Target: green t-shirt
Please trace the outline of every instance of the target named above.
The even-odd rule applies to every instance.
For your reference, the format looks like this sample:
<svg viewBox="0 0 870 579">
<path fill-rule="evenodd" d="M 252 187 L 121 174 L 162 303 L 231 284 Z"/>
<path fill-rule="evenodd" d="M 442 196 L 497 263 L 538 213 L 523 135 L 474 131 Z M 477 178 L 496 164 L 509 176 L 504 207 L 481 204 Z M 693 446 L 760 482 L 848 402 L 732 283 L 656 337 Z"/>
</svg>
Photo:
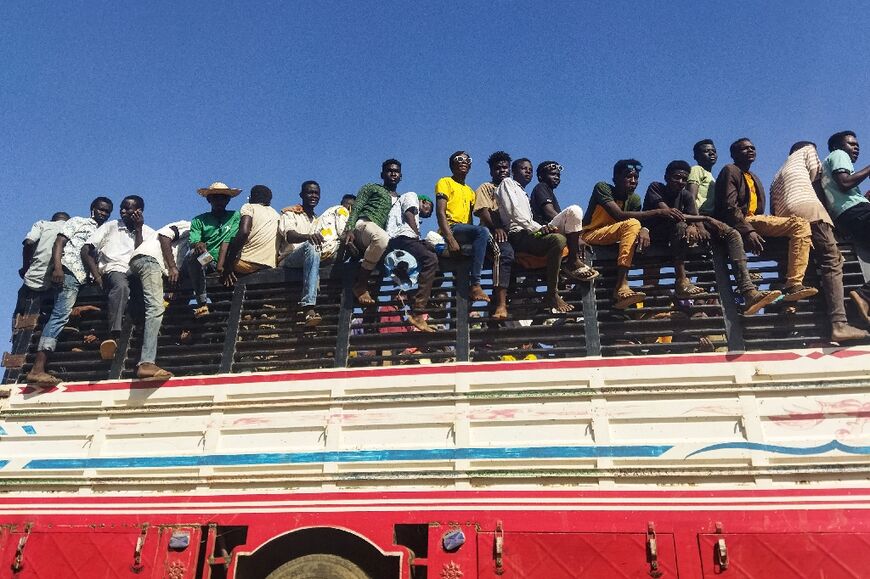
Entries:
<svg viewBox="0 0 870 579">
<path fill-rule="evenodd" d="M 221 243 L 232 241 L 239 229 L 240 215 L 238 211 L 226 211 L 219 220 L 211 211 L 192 218 L 189 236 L 189 242 L 191 246 L 200 242 L 205 242 L 208 251 L 217 262 L 219 256 Z"/>
<path fill-rule="evenodd" d="M 868 202 L 857 185 L 846 192 L 842 191 L 834 178 L 834 174 L 839 172 L 854 173 L 854 167 L 850 157 L 845 151 L 839 149 L 832 152 L 825 160 L 822 166 L 822 186 L 830 213 L 834 219 L 848 209 L 858 204 Z"/>
<path fill-rule="evenodd" d="M 697 184 L 698 189 L 695 201 L 700 215 L 712 215 L 714 211 L 715 187 L 715 180 L 711 172 L 698 165 L 694 165 L 690 170 L 687 182 Z"/>
<path fill-rule="evenodd" d="M 610 184 L 602 181 L 596 184 L 593 191 L 587 211 L 584 215 L 583 224 L 583 229 L 587 231 L 592 231 L 605 226 L 611 225 L 616 222 L 606 210 L 604 206 L 609 202 L 613 201 L 624 211 L 641 211 L 641 201 L 639 196 L 633 192 L 624 198 L 615 197 L 614 187 Z"/>
</svg>

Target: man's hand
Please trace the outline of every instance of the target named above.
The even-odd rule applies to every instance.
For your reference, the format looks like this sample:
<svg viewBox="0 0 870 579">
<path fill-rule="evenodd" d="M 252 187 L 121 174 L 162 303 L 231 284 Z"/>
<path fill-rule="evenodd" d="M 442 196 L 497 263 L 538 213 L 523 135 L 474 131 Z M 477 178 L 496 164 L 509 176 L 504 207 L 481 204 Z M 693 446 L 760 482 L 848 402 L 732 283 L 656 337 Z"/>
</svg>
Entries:
<svg viewBox="0 0 870 579">
<path fill-rule="evenodd" d="M 144 218 L 142 209 L 137 209 L 132 213 L 132 218 L 134 225 L 134 229 L 141 230 L 144 223 Z"/>
<path fill-rule="evenodd" d="M 696 238 L 698 242 L 708 242 L 711 238 L 710 232 L 706 229 L 708 228 L 696 224 L 695 228 L 697 233 L 696 232 L 697 237 Z"/>
<path fill-rule="evenodd" d="M 175 287 L 179 280 L 180 273 L 178 267 L 173 265 L 173 266 L 168 267 L 167 272 L 168 270 L 167 276 L 170 287 Z"/>
<path fill-rule="evenodd" d="M 64 278 L 64 274 L 62 268 L 54 268 L 52 272 L 51 279 L 52 283 L 59 285 L 63 284 Z"/>
<path fill-rule="evenodd" d="M 449 250 L 451 255 L 459 255 L 461 249 L 460 245 L 454 237 L 451 234 L 449 237 L 445 237 L 445 241 Z"/>
<path fill-rule="evenodd" d="M 546 235 L 556 233 L 558 232 L 558 228 L 552 225 L 549 224 L 542 226 L 540 230 L 541 234 L 542 235 Z"/>
<path fill-rule="evenodd" d="M 658 216 L 669 219 L 675 222 L 682 222 L 686 220 L 682 212 L 674 208 L 668 208 L 666 209 L 658 209 Z"/>
<path fill-rule="evenodd" d="M 324 241 L 323 235 L 318 231 L 315 232 L 308 235 L 307 241 L 318 247 L 321 246 Z"/>
<path fill-rule="evenodd" d="M 748 250 L 756 255 L 760 255 L 764 249 L 764 240 L 757 232 L 753 231 L 746 236 L 745 241 L 745 245 Z"/>
<path fill-rule="evenodd" d="M 503 243 L 508 240 L 508 236 L 505 230 L 501 228 L 496 228 L 493 232 L 493 236 L 494 240 L 498 243 Z"/>
<path fill-rule="evenodd" d="M 220 273 L 220 278 L 221 282 L 224 286 L 229 288 L 233 287 L 237 279 L 237 275 L 231 270 Z"/>
<path fill-rule="evenodd" d="M 193 248 L 194 254 L 199 255 L 203 254 L 207 251 L 207 247 L 205 243 L 203 242 L 198 242 L 193 245 Z"/>
<path fill-rule="evenodd" d="M 636 242 L 636 253 L 642 253 L 649 247 L 650 243 L 650 238 L 648 229 L 644 227 L 639 232 Z"/>
<path fill-rule="evenodd" d="M 102 277 L 100 273 L 95 273 L 93 277 L 94 284 L 98 286 L 102 291 L 103 288 L 103 281 Z"/>
</svg>

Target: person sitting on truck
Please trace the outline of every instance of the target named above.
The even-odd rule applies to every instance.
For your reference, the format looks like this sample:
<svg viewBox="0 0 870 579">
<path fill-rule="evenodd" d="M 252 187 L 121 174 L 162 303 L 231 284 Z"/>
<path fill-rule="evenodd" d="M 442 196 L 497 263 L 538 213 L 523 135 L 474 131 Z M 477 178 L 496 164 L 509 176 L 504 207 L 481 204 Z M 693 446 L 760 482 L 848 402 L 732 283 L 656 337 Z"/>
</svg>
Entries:
<svg viewBox="0 0 870 579">
<path fill-rule="evenodd" d="M 428 307 L 434 281 L 438 268 L 438 258 L 434 248 L 420 238 L 419 218 L 429 218 L 433 210 L 433 203 L 428 197 L 411 192 L 400 195 L 389 212 L 386 231 L 390 238 L 387 253 L 396 250 L 404 251 L 415 258 L 418 269 L 418 288 L 413 297 L 408 320 L 414 327 L 423 332 L 435 332 L 434 328 L 427 324 L 425 312 Z"/>
<path fill-rule="evenodd" d="M 491 180 L 483 183 L 475 190 L 474 214 L 478 217 L 480 224 L 488 229 L 491 235 L 491 248 L 493 264 L 493 311 L 489 317 L 494 320 L 502 320 L 507 318 L 507 292 L 511 279 L 511 270 L 514 259 L 514 251 L 508 239 L 508 232 L 500 217 L 496 189 L 502 181 L 510 176 L 511 158 L 509 154 L 503 151 L 497 151 L 487 159 Z"/>
<path fill-rule="evenodd" d="M 282 266 L 288 268 L 302 268 L 302 292 L 299 304 L 306 327 L 317 327 L 322 321 L 322 316 L 315 310 L 319 289 L 320 264 L 331 261 L 335 258 L 339 247 L 338 233 L 345 230 L 349 213 L 345 206 L 339 205 L 329 208 L 319 218 L 315 212 L 321 196 L 321 187 L 316 181 L 309 180 L 302 183 L 300 192 L 301 204 L 285 208 L 282 213 L 278 231 L 282 241 Z"/>
<path fill-rule="evenodd" d="M 836 133 L 827 140 L 830 153 L 824 162 L 821 182 L 827 206 L 836 228 L 851 237 L 853 241 L 861 247 L 870 249 L 870 201 L 861 193 L 859 186 L 870 174 L 870 165 L 856 172 L 854 165 L 859 156 L 860 149 L 856 134 L 849 130 Z M 870 283 L 866 283 L 849 294 L 866 324 L 870 325 Z"/>
<path fill-rule="evenodd" d="M 348 220 L 344 235 L 344 246 L 352 255 L 362 253 L 362 262 L 356 279 L 352 288 L 353 293 L 360 305 L 365 306 L 375 305 L 375 301 L 368 289 L 370 279 L 373 271 L 383 256 L 389 242 L 389 238 L 385 230 L 388 214 L 397 196 L 396 188 L 401 178 L 401 163 L 395 159 L 387 159 L 382 164 L 381 178 L 382 184 L 370 183 L 363 186 L 359 191 Z"/>
<path fill-rule="evenodd" d="M 190 222 L 181 220 L 169 224 L 158 230 L 157 235 L 143 241 L 133 252 L 130 262 L 130 271 L 140 282 L 144 307 L 144 322 L 142 346 L 136 373 L 137 378 L 167 379 L 173 377 L 172 373 L 156 365 L 157 343 L 165 309 L 164 300 L 164 275 L 170 287 L 176 287 L 180 276 L 178 264 L 189 249 Z"/>
<path fill-rule="evenodd" d="M 632 265 L 635 252 L 643 253 L 650 244 L 649 230 L 640 222 L 653 217 L 661 217 L 675 222 L 684 220 L 682 214 L 674 209 L 657 209 L 643 212 L 640 197 L 635 193 L 642 165 L 636 159 L 622 159 L 613 166 L 613 186 L 601 180 L 594 187 L 587 211 L 583 219 L 583 230 L 581 234 L 585 242 L 591 245 L 611 245 L 618 242 L 617 273 L 613 296 L 614 308 L 625 309 L 643 301 L 646 297 L 645 293 L 633 290 L 628 283 L 628 273 Z"/>
<path fill-rule="evenodd" d="M 32 368 L 26 378 L 28 382 L 51 387 L 59 383 L 60 379 L 46 372 L 49 352 L 55 351 L 58 337 L 68 321 L 76 301 L 80 287 L 87 282 L 88 274 L 81 256 L 81 250 L 86 241 L 95 230 L 107 220 L 112 211 L 113 205 L 111 200 L 105 197 L 96 197 L 90 205 L 90 217 L 73 217 L 66 222 L 55 240 L 52 252 L 51 280 L 54 285 L 63 285 L 56 296 L 53 308 L 48 320 L 43 327 Z"/>
<path fill-rule="evenodd" d="M 662 217 L 649 219 L 645 223 L 649 228 L 651 241 L 668 243 L 673 253 L 674 259 L 676 298 L 688 299 L 705 291 L 689 281 L 685 268 L 685 257 L 690 245 L 715 239 L 726 244 L 729 256 L 734 266 L 738 289 L 744 299 L 744 315 L 753 315 L 782 296 L 780 291 L 759 291 L 751 280 L 741 237 L 737 231 L 712 217 L 699 215 L 695 203 L 695 195 L 688 189 L 687 184 L 691 169 L 687 161 L 675 160 L 667 165 L 664 176 L 665 182 L 654 182 L 649 185 L 643 204 L 643 210 L 674 209 L 682 213 L 683 221 L 677 221 Z"/>
<path fill-rule="evenodd" d="M 821 273 L 821 282 L 825 296 L 829 321 L 831 325 L 831 341 L 839 342 L 866 338 L 868 333 L 848 324 L 844 301 L 843 278 L 843 258 L 837 244 L 832 220 L 821 201 L 822 166 L 814 142 L 802 141 L 793 145 L 784 164 L 777 172 L 771 184 L 771 206 L 773 215 L 781 217 L 799 216 L 809 221 L 814 254 Z"/>
<path fill-rule="evenodd" d="M 757 255 L 762 253 L 765 241 L 763 236 L 772 237 L 784 237 L 788 239 L 787 275 L 783 292 L 783 300 L 789 302 L 808 298 L 818 293 L 817 289 L 803 285 L 811 244 L 811 233 L 809 223 L 800 216 L 782 217 L 764 215 L 765 197 L 763 186 L 758 176 L 749 169 L 756 158 L 756 148 L 749 138 L 742 138 L 733 142 L 729 149 L 734 162 L 724 166 L 716 178 L 715 207 L 716 218 L 736 229 L 742 236 L 745 248 Z"/>
<path fill-rule="evenodd" d="M 51 280 L 51 262 L 53 249 L 57 236 L 63 228 L 70 216 L 65 212 L 56 212 L 50 220 L 40 220 L 34 223 L 22 242 L 22 266 L 19 270 L 19 275 L 23 281 L 22 285 L 18 292 L 16 303 L 13 314 L 13 330 L 18 327 L 19 316 L 23 315 L 31 309 L 30 303 L 36 302 L 41 305 L 44 298 L 50 294 L 53 287 Z"/>
<path fill-rule="evenodd" d="M 120 219 L 105 222 L 90 235 L 81 250 L 83 262 L 90 272 L 95 284 L 103 290 L 107 296 L 109 335 L 100 345 L 100 352 L 102 360 L 112 360 L 115 355 L 122 328 L 123 319 L 130 294 L 130 260 L 135 249 L 144 241 L 156 235 L 155 231 L 144 223 L 144 201 L 139 195 L 129 195 L 123 199 L 120 208 Z"/>
<path fill-rule="evenodd" d="M 693 194 L 698 213 L 702 215 L 713 215 L 714 211 L 715 187 L 715 180 L 711 170 L 718 160 L 717 152 L 714 142 L 710 139 L 704 139 L 697 142 L 693 147 L 693 156 L 697 164 L 691 167 L 686 187 Z"/>
<path fill-rule="evenodd" d="M 535 221 L 541 224 L 547 224 L 556 228 L 558 232 L 566 236 L 568 251 L 566 271 L 571 278 L 578 281 L 587 282 L 597 277 L 600 273 L 584 263 L 583 256 L 585 252 L 586 244 L 581 238 L 583 211 L 578 205 L 571 205 L 562 211 L 555 192 L 561 181 L 562 166 L 554 161 L 546 161 L 539 163 L 536 173 L 539 182 L 534 188 L 531 195 L 530 203 Z"/>
<path fill-rule="evenodd" d="M 240 219 L 237 233 L 229 244 L 226 254 L 226 264 L 222 277 L 222 281 L 226 287 L 232 287 L 236 280 L 236 275 L 246 275 L 263 269 L 275 267 L 278 250 L 278 223 L 280 218 L 276 210 L 271 207 L 273 193 L 266 185 L 256 185 L 250 191 L 249 202 L 243 205 L 239 211 Z"/>
<path fill-rule="evenodd" d="M 356 195 L 350 194 L 344 194 L 339 204 L 344 207 L 348 212 L 352 211 L 354 205 L 356 200 Z"/>
<path fill-rule="evenodd" d="M 193 315 L 198 318 L 210 314 L 206 283 L 206 274 L 216 272 L 223 275 L 228 244 L 236 235 L 239 229 L 240 215 L 238 211 L 228 211 L 226 207 L 231 199 L 240 193 L 242 189 L 232 188 L 221 182 L 214 182 L 209 187 L 197 189 L 200 196 L 205 197 L 211 207 L 211 211 L 198 215 L 192 219 L 189 240 L 191 250 L 186 262 L 187 269 L 196 303 Z"/>
<path fill-rule="evenodd" d="M 498 201 L 500 220 L 507 227 L 509 240 L 515 251 L 546 257 L 546 277 L 547 291 L 544 301 L 544 307 L 563 313 L 573 310 L 574 306 L 564 301 L 559 294 L 558 287 L 559 275 L 562 264 L 563 251 L 567 244 L 567 239 L 555 226 L 538 224 L 532 217 L 531 207 L 525 189 L 532 179 L 532 164 L 529 159 L 521 158 L 512 162 L 512 177 L 507 177 L 502 180 L 496 190 L 496 197 Z"/>
<path fill-rule="evenodd" d="M 481 273 L 491 235 L 486 227 L 472 224 L 472 212 L 474 208 L 475 192 L 465 182 L 473 160 L 466 151 L 456 151 L 449 158 L 450 176 L 439 179 L 435 185 L 436 205 L 436 213 L 440 233 L 443 237 L 450 255 L 457 256 L 461 253 L 461 244 L 471 244 L 471 262 L 469 272 L 469 298 L 471 302 L 480 301 L 489 302 L 490 298 L 481 288 Z"/>
</svg>

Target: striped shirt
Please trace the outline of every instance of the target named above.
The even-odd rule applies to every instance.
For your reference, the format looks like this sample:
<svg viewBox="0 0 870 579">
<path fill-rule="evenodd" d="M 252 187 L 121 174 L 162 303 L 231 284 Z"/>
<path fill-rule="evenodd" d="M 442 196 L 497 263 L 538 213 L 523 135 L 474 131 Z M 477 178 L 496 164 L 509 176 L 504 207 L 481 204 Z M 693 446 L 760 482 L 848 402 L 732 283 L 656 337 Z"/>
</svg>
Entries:
<svg viewBox="0 0 870 579">
<path fill-rule="evenodd" d="M 348 229 L 353 229 L 360 218 L 365 218 L 383 229 L 385 229 L 390 210 L 394 201 L 394 195 L 381 184 L 369 183 L 361 188 L 357 194 L 357 198 L 355 202 L 347 223 Z"/>
<path fill-rule="evenodd" d="M 805 218 L 808 222 L 823 221 L 833 226 L 831 218 L 819 199 L 813 186 L 821 177 L 822 166 L 815 147 L 807 145 L 789 155 L 786 161 L 776 174 L 772 183 L 770 193 L 772 214 L 780 217 L 796 216 Z"/>
</svg>

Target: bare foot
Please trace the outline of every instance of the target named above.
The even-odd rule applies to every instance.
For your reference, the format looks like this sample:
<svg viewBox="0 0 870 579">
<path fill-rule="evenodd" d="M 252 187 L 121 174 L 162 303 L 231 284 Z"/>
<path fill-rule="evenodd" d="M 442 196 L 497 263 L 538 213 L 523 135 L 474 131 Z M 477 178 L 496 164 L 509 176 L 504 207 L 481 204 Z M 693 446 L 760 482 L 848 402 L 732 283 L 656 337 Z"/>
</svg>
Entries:
<svg viewBox="0 0 870 579">
<path fill-rule="evenodd" d="M 357 290 L 354 290 L 354 294 L 358 301 L 360 305 L 367 306 L 374 305 L 375 301 L 367 290 L 363 290 L 361 293 L 357 293 Z"/>
<path fill-rule="evenodd" d="M 60 379 L 45 372 L 30 372 L 26 377 L 27 383 L 43 386 L 54 386 L 60 383 Z"/>
<path fill-rule="evenodd" d="M 412 313 L 408 315 L 408 321 L 417 329 L 423 332 L 431 333 L 435 331 L 427 322 L 422 315 Z"/>
<path fill-rule="evenodd" d="M 549 296 L 545 298 L 543 303 L 546 308 L 550 308 L 555 310 L 561 313 L 565 313 L 573 310 L 574 306 L 564 301 L 560 296 L 556 295 L 557 296 Z"/>
<path fill-rule="evenodd" d="M 138 365 L 136 374 L 138 378 L 143 379 L 149 378 L 162 379 L 167 379 L 173 377 L 172 373 L 161 368 L 154 363 L 146 362 Z"/>
<path fill-rule="evenodd" d="M 489 296 L 485 293 L 479 284 L 471 285 L 469 292 L 469 299 L 473 302 L 480 301 L 489 302 L 490 300 Z"/>
<path fill-rule="evenodd" d="M 498 305 L 490 316 L 491 319 L 499 320 L 503 320 L 507 318 L 508 314 L 507 307 L 504 305 Z"/>
</svg>

